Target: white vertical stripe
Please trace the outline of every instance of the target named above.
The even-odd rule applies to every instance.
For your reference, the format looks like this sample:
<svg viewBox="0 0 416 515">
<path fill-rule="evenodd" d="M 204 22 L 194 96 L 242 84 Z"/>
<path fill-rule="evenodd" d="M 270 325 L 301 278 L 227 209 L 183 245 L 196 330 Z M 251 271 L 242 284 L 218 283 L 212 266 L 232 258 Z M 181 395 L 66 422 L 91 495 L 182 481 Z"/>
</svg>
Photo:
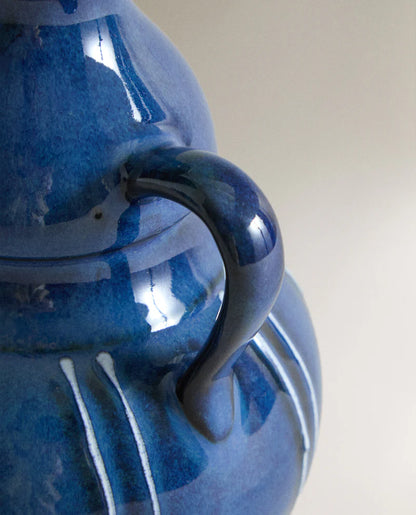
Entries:
<svg viewBox="0 0 416 515">
<path fill-rule="evenodd" d="M 316 447 L 316 443 L 319 427 L 319 412 L 315 389 L 308 369 L 305 363 L 294 344 L 273 313 L 270 313 L 268 318 L 288 347 L 294 356 L 301 369 L 307 383 L 310 393 L 313 414 L 314 428 L 314 448 Z"/>
<path fill-rule="evenodd" d="M 155 515 L 160 515 L 160 508 L 155 485 L 145 444 L 137 422 L 119 383 L 119 382 L 115 373 L 114 362 L 110 354 L 106 352 L 101 352 L 96 359 L 116 389 L 121 399 L 132 431 L 134 436 L 141 461 L 143 469 L 153 505 L 153 511 Z"/>
<path fill-rule="evenodd" d="M 73 362 L 70 358 L 62 358 L 60 361 L 60 366 L 70 385 L 83 422 L 86 434 L 89 450 L 99 477 L 106 501 L 109 515 L 116 515 L 116 510 L 111 486 L 105 467 L 104 463 L 96 438 L 92 423 L 78 385 Z"/>
<path fill-rule="evenodd" d="M 298 395 L 290 379 L 283 366 L 279 361 L 272 347 L 259 332 L 253 340 L 266 359 L 274 368 L 276 373 L 285 386 L 290 397 L 294 405 L 297 416 L 301 427 L 301 431 L 303 439 L 304 453 L 302 461 L 302 468 L 300 485 L 299 489 L 301 489 L 306 479 L 306 473 L 307 475 L 310 447 L 310 439 L 305 418 Z"/>
</svg>

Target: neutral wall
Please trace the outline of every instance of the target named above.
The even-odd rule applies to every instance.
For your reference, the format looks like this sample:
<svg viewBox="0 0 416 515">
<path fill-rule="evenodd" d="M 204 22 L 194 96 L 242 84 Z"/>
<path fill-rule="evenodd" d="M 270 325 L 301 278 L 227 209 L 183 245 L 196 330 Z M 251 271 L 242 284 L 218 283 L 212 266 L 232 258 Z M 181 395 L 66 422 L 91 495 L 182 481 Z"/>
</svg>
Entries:
<svg viewBox="0 0 416 515">
<path fill-rule="evenodd" d="M 293 0 L 227 0 L 136 0 L 138 5 L 171 37 L 193 68 L 205 92 L 212 111 L 220 154 L 242 167 L 260 184 L 276 209 L 284 237 L 287 265 L 301 286 L 309 304 L 319 340 L 323 367 L 324 407 L 319 446 L 309 479 L 294 511 L 294 515 L 414 514 L 416 509 L 416 393 L 415 382 L 416 340 L 414 326 L 416 319 L 416 137 L 416 5 L 413 0 Z"/>
</svg>

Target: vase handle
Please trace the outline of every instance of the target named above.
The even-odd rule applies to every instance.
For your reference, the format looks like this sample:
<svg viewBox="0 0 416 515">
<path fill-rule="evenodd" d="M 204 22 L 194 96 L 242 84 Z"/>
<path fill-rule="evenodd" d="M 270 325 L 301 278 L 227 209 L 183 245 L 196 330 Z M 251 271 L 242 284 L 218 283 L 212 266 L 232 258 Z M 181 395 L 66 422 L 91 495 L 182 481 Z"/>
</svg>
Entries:
<svg viewBox="0 0 416 515">
<path fill-rule="evenodd" d="M 234 405 L 232 367 L 249 342 L 264 322 L 277 298 L 284 270 L 284 262 L 280 231 L 274 212 L 264 195 L 251 179 L 234 165 L 212 153 L 186 148 L 158 149 L 147 155 L 129 159 L 125 166 L 129 175 L 127 186 L 127 198 L 132 203 L 145 196 L 159 196 L 178 202 L 200 217 L 212 234 L 218 247 L 224 263 L 226 279 L 224 298 L 218 317 L 207 343 L 178 382 L 177 393 L 186 415 L 192 424 L 211 441 L 218 441 L 225 438 L 233 427 Z"/>
</svg>

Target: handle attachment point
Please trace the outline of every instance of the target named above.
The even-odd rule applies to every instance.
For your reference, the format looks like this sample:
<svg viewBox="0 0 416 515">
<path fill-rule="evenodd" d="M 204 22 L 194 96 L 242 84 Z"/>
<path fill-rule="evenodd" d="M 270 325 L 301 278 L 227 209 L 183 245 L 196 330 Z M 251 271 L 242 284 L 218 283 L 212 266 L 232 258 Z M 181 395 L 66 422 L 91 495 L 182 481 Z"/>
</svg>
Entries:
<svg viewBox="0 0 416 515">
<path fill-rule="evenodd" d="M 226 276 L 225 294 L 221 310 L 207 343 L 178 383 L 177 392 L 185 413 L 192 424 L 211 441 L 219 441 L 225 438 L 232 429 L 234 417 L 234 400 L 232 367 L 251 339 L 261 327 L 275 302 L 280 288 L 284 270 L 283 250 L 280 232 L 273 210 L 264 195 L 251 179 L 234 165 L 212 153 L 184 148 L 158 149 L 149 154 L 131 160 L 125 165 L 129 175 L 127 185 L 127 197 L 131 203 L 145 196 L 161 196 L 180 203 L 200 217 L 212 234 L 223 259 Z"/>
</svg>

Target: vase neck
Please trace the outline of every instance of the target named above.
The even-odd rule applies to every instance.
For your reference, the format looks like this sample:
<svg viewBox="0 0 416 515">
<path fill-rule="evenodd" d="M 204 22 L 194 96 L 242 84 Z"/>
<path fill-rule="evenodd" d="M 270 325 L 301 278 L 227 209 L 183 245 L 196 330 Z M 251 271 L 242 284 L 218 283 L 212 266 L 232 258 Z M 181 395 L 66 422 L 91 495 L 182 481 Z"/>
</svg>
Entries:
<svg viewBox="0 0 416 515">
<path fill-rule="evenodd" d="M 70 25 L 104 17 L 113 14 L 122 14 L 128 9 L 136 8 L 132 0 L 1 0 L 0 5 L 0 23 L 21 24 L 36 26 L 43 26 Z"/>
</svg>

